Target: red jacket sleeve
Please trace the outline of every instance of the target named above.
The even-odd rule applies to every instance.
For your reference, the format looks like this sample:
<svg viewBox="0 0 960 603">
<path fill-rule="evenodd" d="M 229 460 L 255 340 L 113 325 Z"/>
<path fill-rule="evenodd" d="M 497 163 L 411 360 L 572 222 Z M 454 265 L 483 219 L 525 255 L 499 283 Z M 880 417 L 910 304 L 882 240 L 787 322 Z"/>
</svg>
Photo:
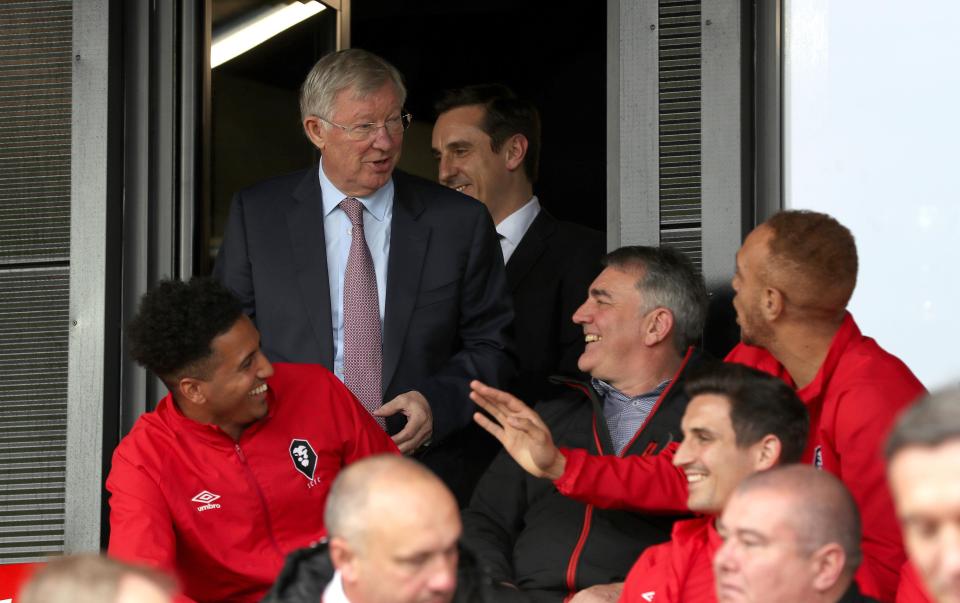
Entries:
<svg viewBox="0 0 960 603">
<path fill-rule="evenodd" d="M 886 480 L 885 468 L 881 453 L 881 447 L 899 410 L 888 401 L 896 398 L 880 382 L 871 386 L 860 386 L 846 393 L 838 402 L 835 429 L 835 443 L 839 465 L 839 477 L 851 492 L 861 513 L 863 529 L 862 548 L 864 561 L 855 576 L 862 592 L 881 601 L 894 601 L 900 570 L 906 560 L 899 526 Z"/>
<path fill-rule="evenodd" d="M 333 395 L 337 398 L 331 406 L 343 413 L 343 425 L 350 425 L 350 432 L 345 439 L 345 446 L 343 452 L 343 462 L 344 466 L 365 457 L 377 454 L 388 453 L 399 454 L 399 450 L 391 438 L 342 382 L 331 374 L 329 375 L 333 389 Z"/>
<path fill-rule="evenodd" d="M 154 481 L 121 455 L 119 449 L 113 457 L 111 470 L 105 486 L 110 493 L 110 535 L 108 554 L 120 560 L 153 567 L 173 577 L 177 577 L 175 568 L 176 544 L 172 520 L 161 493 Z M 176 603 L 193 603 L 192 599 L 180 594 L 176 599 Z"/>
<path fill-rule="evenodd" d="M 619 457 L 615 456 L 593 456 L 581 449 L 560 449 L 566 458 L 566 466 L 563 475 L 554 482 L 560 493 L 572 499 L 606 509 L 613 508 L 652 513 L 684 513 L 688 511 L 686 478 L 682 471 L 672 464 L 672 458 L 679 444 L 673 442 L 657 455 Z"/>
<path fill-rule="evenodd" d="M 678 582 L 670 577 L 673 571 L 672 563 L 671 544 L 667 542 L 649 547 L 645 550 L 633 565 L 625 581 L 619 603 L 645 603 L 652 600 L 658 603 L 678 602 L 678 592 L 672 587 Z"/>
</svg>

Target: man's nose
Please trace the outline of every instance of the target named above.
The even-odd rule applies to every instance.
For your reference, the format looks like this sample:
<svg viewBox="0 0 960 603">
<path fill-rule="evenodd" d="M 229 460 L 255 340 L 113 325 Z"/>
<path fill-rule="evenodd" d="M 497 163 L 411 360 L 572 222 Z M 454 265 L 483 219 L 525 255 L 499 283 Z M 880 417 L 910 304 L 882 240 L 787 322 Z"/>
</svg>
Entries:
<svg viewBox="0 0 960 603">
<path fill-rule="evenodd" d="M 457 578 L 456 571 L 457 565 L 455 559 L 452 563 L 448 560 L 444 560 L 444 562 L 440 563 L 432 575 L 428 584 L 431 591 L 441 593 L 452 593 L 456 587 Z"/>
<path fill-rule="evenodd" d="M 572 319 L 575 324 L 584 324 L 590 321 L 591 316 L 587 308 L 588 302 L 584 302 L 573 314 Z"/>
<path fill-rule="evenodd" d="M 455 172 L 453 163 L 446 155 L 441 155 L 439 162 L 439 175 L 438 173 L 439 180 L 442 184 L 446 184 L 448 182 Z"/>
<path fill-rule="evenodd" d="M 372 146 L 379 149 L 390 149 L 402 139 L 402 131 L 392 135 L 390 133 L 385 125 L 382 125 L 377 128 L 373 135 Z"/>
<path fill-rule="evenodd" d="M 257 377 L 261 379 L 266 379 L 270 377 L 274 374 L 274 370 L 271 364 L 264 354 L 260 352 L 261 363 L 257 371 Z"/>
</svg>

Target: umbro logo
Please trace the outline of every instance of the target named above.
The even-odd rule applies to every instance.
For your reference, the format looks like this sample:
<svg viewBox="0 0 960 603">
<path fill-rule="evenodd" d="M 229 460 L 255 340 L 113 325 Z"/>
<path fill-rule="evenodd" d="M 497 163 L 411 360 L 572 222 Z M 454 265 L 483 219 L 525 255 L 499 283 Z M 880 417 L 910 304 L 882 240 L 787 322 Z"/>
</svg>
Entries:
<svg viewBox="0 0 960 603">
<path fill-rule="evenodd" d="M 200 512 L 212 509 L 217 509 L 221 508 L 221 504 L 214 504 L 214 501 L 218 500 L 220 496 L 205 490 L 203 490 L 191 499 L 194 502 L 203 503 L 197 507 L 197 511 Z"/>
</svg>

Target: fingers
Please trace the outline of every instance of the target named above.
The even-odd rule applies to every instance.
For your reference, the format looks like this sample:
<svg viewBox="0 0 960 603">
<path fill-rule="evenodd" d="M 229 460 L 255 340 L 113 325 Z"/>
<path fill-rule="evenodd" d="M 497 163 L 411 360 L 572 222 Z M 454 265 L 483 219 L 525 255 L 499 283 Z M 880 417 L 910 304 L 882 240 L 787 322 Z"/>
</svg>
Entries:
<svg viewBox="0 0 960 603">
<path fill-rule="evenodd" d="M 388 417 L 402 411 L 405 407 L 402 400 L 395 398 L 392 400 L 384 404 L 373 412 L 374 415 L 380 417 Z"/>
<path fill-rule="evenodd" d="M 505 435 L 504 430 L 499 424 L 491 420 L 480 412 L 474 413 L 473 418 L 476 423 L 503 444 Z"/>
<path fill-rule="evenodd" d="M 520 400 L 507 392 L 489 386 L 477 380 L 473 380 L 470 385 L 473 391 L 495 403 L 511 411 L 515 411 L 529 410 L 529 407 Z"/>
<path fill-rule="evenodd" d="M 432 432 L 432 426 L 427 415 L 418 409 L 410 408 L 407 413 L 407 422 L 403 429 L 392 437 L 393 440 L 403 454 L 412 454 L 423 442 L 427 440 Z"/>
</svg>

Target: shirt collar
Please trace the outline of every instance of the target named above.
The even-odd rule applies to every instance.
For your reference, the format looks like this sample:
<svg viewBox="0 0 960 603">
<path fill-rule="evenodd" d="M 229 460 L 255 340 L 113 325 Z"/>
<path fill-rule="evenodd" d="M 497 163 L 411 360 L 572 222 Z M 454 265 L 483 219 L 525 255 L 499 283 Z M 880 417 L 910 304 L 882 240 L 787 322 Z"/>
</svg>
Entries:
<svg viewBox="0 0 960 603">
<path fill-rule="evenodd" d="M 533 196 L 527 203 L 499 223 L 496 227 L 497 234 L 499 234 L 514 246 L 518 245 L 521 240 L 538 214 L 541 208 L 537 197 Z"/>
<path fill-rule="evenodd" d="M 595 378 L 591 378 L 591 383 L 594 388 L 601 396 L 605 400 L 610 394 L 622 400 L 633 400 L 638 398 L 655 396 L 659 397 L 670 383 L 671 379 L 667 379 L 658 384 L 653 390 L 632 397 L 625 394 L 605 381 Z"/>
<path fill-rule="evenodd" d="M 343 589 L 342 576 L 339 570 L 336 570 L 332 578 L 325 588 L 321 599 L 322 603 L 350 603 Z"/>
<path fill-rule="evenodd" d="M 383 221 L 388 207 L 394 197 L 394 184 L 391 176 L 385 185 L 370 195 L 363 197 L 355 197 L 361 202 L 372 217 L 379 221 Z M 319 179 L 322 197 L 324 217 L 328 216 L 331 212 L 338 208 L 339 204 L 348 196 L 337 188 L 324 173 L 322 157 L 319 169 Z"/>
</svg>

